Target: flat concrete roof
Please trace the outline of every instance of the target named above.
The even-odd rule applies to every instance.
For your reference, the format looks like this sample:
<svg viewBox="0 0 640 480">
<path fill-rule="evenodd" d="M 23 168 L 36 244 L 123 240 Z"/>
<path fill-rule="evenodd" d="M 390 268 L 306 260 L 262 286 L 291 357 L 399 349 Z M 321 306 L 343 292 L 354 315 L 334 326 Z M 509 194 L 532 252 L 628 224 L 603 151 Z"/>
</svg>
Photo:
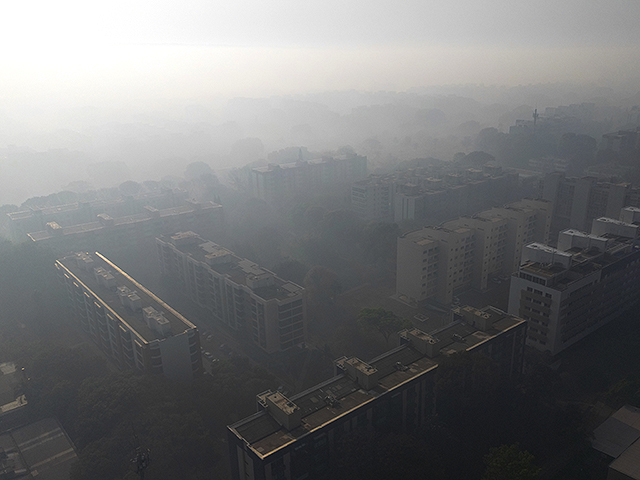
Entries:
<svg viewBox="0 0 640 480">
<path fill-rule="evenodd" d="M 247 286 L 247 278 L 251 276 L 267 275 L 272 276 L 274 285 L 250 289 L 254 294 L 266 300 L 275 299 L 284 300 L 303 293 L 304 288 L 292 282 L 283 280 L 274 273 L 260 266 L 256 263 L 238 256 L 229 250 L 211 241 L 205 240 L 192 232 L 180 232 L 173 235 L 163 235 L 158 238 L 163 242 L 170 244 L 179 251 L 197 261 L 207 265 L 207 267 L 221 275 L 227 275 L 235 284 Z M 176 237 L 185 238 L 191 237 L 195 241 L 182 243 L 173 241 Z M 216 258 L 223 258 L 226 260 L 218 263 L 207 261 Z"/>
<path fill-rule="evenodd" d="M 141 308 L 150 306 L 159 312 L 163 313 L 171 327 L 171 335 L 176 335 L 197 327 L 156 296 L 103 256 L 96 252 L 90 255 L 94 262 L 89 271 L 78 268 L 75 254 L 60 259 L 56 262 L 62 266 L 106 305 L 111 310 L 146 342 L 161 340 L 165 337 L 148 327 L 141 312 L 136 312 L 124 307 L 116 291 L 116 287 L 125 286 L 137 293 L 141 300 Z M 97 282 L 93 269 L 102 267 L 115 277 L 115 285 L 113 289 L 104 287 Z"/>
<path fill-rule="evenodd" d="M 56 419 L 48 418 L 25 426 L 0 433 L 0 448 L 4 450 L 7 455 L 7 459 L 16 473 L 23 471 L 25 478 L 36 478 L 40 480 L 69 480 L 71 465 L 78 459 L 73 445 Z M 15 478 L 24 478 L 19 475 Z"/>
<path fill-rule="evenodd" d="M 339 375 L 296 395 L 288 398 L 301 409 L 302 421 L 300 426 L 288 432 L 266 411 L 257 413 L 228 427 L 244 440 L 259 456 L 265 457 L 301 437 L 343 416 L 380 396 L 437 367 L 442 358 L 455 353 L 472 349 L 501 333 L 526 322 L 496 309 L 490 309 L 494 327 L 486 331 L 481 331 L 459 320 L 429 334 L 438 338 L 443 346 L 438 355 L 432 358 L 422 354 L 408 344 L 402 345 L 375 358 L 367 363 L 379 371 L 380 375 L 376 386 L 371 390 L 365 391 L 353 380 L 345 375 Z M 324 400 L 330 395 L 338 401 L 333 406 Z M 398 363 L 407 369 L 397 369 Z"/>
</svg>

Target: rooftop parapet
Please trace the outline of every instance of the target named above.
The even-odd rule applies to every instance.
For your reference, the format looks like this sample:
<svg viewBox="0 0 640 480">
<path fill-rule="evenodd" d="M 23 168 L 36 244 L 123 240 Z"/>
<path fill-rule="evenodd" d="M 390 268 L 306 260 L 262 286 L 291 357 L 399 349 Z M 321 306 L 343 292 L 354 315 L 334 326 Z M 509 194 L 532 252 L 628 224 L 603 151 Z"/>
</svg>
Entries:
<svg viewBox="0 0 640 480">
<path fill-rule="evenodd" d="M 626 207 L 621 210 L 620 219 L 623 222 L 633 224 L 640 223 L 640 208 L 634 207 Z"/>
<path fill-rule="evenodd" d="M 533 243 L 528 245 L 523 249 L 522 254 L 521 265 L 530 262 L 545 264 L 560 264 L 565 268 L 570 268 L 572 263 L 572 255 L 568 253 L 555 248 L 538 243 Z"/>
<path fill-rule="evenodd" d="M 593 220 L 591 233 L 598 236 L 602 236 L 606 234 L 612 234 L 618 236 L 630 238 L 637 238 L 640 234 L 640 225 L 637 225 L 605 217 L 601 217 Z"/>
<path fill-rule="evenodd" d="M 610 240 L 606 238 L 572 229 L 568 229 L 560 233 L 558 239 L 558 250 L 564 251 L 568 251 L 573 248 L 579 248 L 585 250 L 591 250 L 592 248 L 596 248 L 601 252 L 605 252 L 609 244 Z"/>
</svg>

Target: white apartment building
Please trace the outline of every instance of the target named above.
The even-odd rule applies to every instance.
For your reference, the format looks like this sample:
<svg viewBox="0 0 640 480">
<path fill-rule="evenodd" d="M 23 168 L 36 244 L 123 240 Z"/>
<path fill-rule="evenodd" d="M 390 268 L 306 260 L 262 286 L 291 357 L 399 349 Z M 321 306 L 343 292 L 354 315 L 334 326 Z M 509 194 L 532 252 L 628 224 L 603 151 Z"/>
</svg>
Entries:
<svg viewBox="0 0 640 480">
<path fill-rule="evenodd" d="M 193 301 L 210 311 L 214 318 L 234 329 L 248 332 L 255 343 L 268 353 L 284 350 L 304 343 L 306 334 L 306 308 L 303 287 L 278 277 L 272 272 L 246 259 L 240 258 L 228 250 L 191 232 L 182 232 L 171 235 L 165 235 L 156 239 L 161 270 L 163 274 L 177 279 L 186 290 Z"/>
<path fill-rule="evenodd" d="M 134 369 L 154 374 L 162 374 L 174 380 L 189 381 L 203 372 L 199 335 L 197 327 L 99 253 L 77 253 L 57 260 L 56 265 L 61 282 L 66 286 L 73 315 L 81 328 L 114 362 L 120 369 Z"/>
<path fill-rule="evenodd" d="M 471 217 L 464 217 L 444 223 L 441 227 L 428 227 L 404 235 L 398 239 L 396 294 L 411 302 L 418 302 L 430 299 L 445 305 L 451 304 L 455 292 L 470 288 L 486 291 L 490 277 L 501 275 L 509 275 L 518 269 L 523 246 L 530 242 L 548 240 L 550 224 L 550 203 L 543 200 L 525 200 L 485 211 Z M 460 250 L 460 242 L 464 242 L 464 251 Z"/>
<path fill-rule="evenodd" d="M 428 227 L 406 234 L 398 238 L 397 271 L 397 294 L 412 302 L 419 302 L 428 299 L 432 299 L 441 304 L 450 304 L 455 291 L 468 287 L 471 283 L 474 271 L 475 233 L 473 229 L 462 227 Z"/>
<path fill-rule="evenodd" d="M 557 249 L 539 244 L 528 245 L 525 249 L 519 271 L 513 274 L 510 285 L 509 313 L 516 314 L 528 321 L 527 343 L 535 348 L 555 355 L 622 314 L 636 307 L 640 290 L 640 250 L 636 245 L 638 237 L 637 232 L 627 227 L 624 233 L 636 236 L 621 236 L 619 222 L 608 219 L 597 219 L 598 227 L 590 234 L 574 230 L 566 230 L 560 233 Z"/>
</svg>

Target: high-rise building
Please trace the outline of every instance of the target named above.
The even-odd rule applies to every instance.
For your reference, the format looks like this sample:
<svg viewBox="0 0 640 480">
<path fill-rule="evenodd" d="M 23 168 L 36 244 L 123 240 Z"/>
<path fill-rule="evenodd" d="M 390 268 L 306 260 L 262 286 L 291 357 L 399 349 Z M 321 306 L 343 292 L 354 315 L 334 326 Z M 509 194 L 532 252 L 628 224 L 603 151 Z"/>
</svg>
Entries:
<svg viewBox="0 0 640 480">
<path fill-rule="evenodd" d="M 617 218 L 621 209 L 626 206 L 640 207 L 640 196 L 637 189 L 633 188 L 627 183 L 619 183 L 603 182 L 593 177 L 585 177 L 581 178 L 567 177 L 562 173 L 557 172 L 545 176 L 542 197 L 552 203 L 553 209 L 551 231 L 554 236 L 563 230 L 574 229 L 585 231 L 589 230 L 593 219 L 602 217 Z"/>
<path fill-rule="evenodd" d="M 438 366 L 442 359 L 454 353 L 466 351 L 482 353 L 498 362 L 505 376 L 521 372 L 526 332 L 526 322 L 492 307 L 479 310 L 469 307 L 455 309 L 453 323 L 429 334 L 416 329 L 400 331 L 401 345 L 368 362 L 352 357 L 343 357 L 335 361 L 336 376 L 290 398 L 278 391 L 266 391 L 257 396 L 258 412 L 228 427 L 228 440 L 232 480 L 277 479 L 318 479 L 331 478 L 332 465 L 340 438 L 349 432 L 358 429 L 385 428 L 397 431 L 415 431 L 433 411 L 434 400 L 433 389 Z"/>
<path fill-rule="evenodd" d="M 409 301 L 418 302 L 428 299 L 432 299 L 441 304 L 451 304 L 454 292 L 470 287 L 473 275 L 476 246 L 475 231 L 469 227 L 427 227 L 417 231 L 408 233 L 398 238 L 396 291 L 398 295 L 407 297 Z"/>
<path fill-rule="evenodd" d="M 394 221 L 442 221 L 462 215 L 474 214 L 483 209 L 513 200 L 517 194 L 519 174 L 511 171 L 503 171 L 501 167 L 489 164 L 482 165 L 482 169 L 465 167 L 455 164 L 449 165 L 440 165 L 397 172 L 388 176 L 392 178 L 395 186 L 394 195 Z"/>
<path fill-rule="evenodd" d="M 509 275 L 518 269 L 523 246 L 536 240 L 542 242 L 548 240 L 550 224 L 550 205 L 548 201 L 526 199 L 505 206 L 481 212 L 471 217 L 463 217 L 445 223 L 438 227 L 427 227 L 401 236 L 398 241 L 396 288 L 397 294 L 412 302 L 431 300 L 444 305 L 450 304 L 456 292 L 471 288 L 483 291 L 487 289 L 489 280 L 492 276 Z"/>
<path fill-rule="evenodd" d="M 527 343 L 538 349 L 555 355 L 622 314 L 632 310 L 637 303 L 640 290 L 640 251 L 637 245 L 640 230 L 640 226 L 610 219 L 594 219 L 591 235 L 575 230 L 565 230 L 559 235 L 558 248 L 537 244 L 528 245 L 523 253 L 521 265 L 518 272 L 513 274 L 510 285 L 509 312 L 527 320 L 529 324 Z"/>
<path fill-rule="evenodd" d="M 164 235 L 156 240 L 162 274 L 177 279 L 186 290 L 193 301 L 208 309 L 214 318 L 234 329 L 247 331 L 255 343 L 268 353 L 282 351 L 305 342 L 306 312 L 304 289 L 298 285 L 280 278 L 270 271 L 249 260 L 237 256 L 228 250 L 191 232 L 184 232 L 171 235 Z"/>
<path fill-rule="evenodd" d="M 271 164 L 267 166 L 254 168 L 250 174 L 251 191 L 254 196 L 270 203 L 277 203 L 302 193 L 307 193 L 331 186 L 350 183 L 363 178 L 367 176 L 367 158 L 353 154 L 333 158 L 329 157 L 307 161 L 300 161 L 284 164 Z"/>
<path fill-rule="evenodd" d="M 82 329 L 114 362 L 120 369 L 133 369 L 155 374 L 162 374 L 177 381 L 189 381 L 203 372 L 200 348 L 200 341 L 197 327 L 110 261 L 100 254 L 77 253 L 57 260 L 56 265 L 60 279 L 66 288 L 74 318 Z"/>
<path fill-rule="evenodd" d="M 355 182 L 352 186 L 351 191 L 351 205 L 354 212 L 361 218 L 366 221 L 389 222 L 393 220 L 393 215 L 394 183 L 384 177 L 371 175 L 369 178 Z"/>
</svg>

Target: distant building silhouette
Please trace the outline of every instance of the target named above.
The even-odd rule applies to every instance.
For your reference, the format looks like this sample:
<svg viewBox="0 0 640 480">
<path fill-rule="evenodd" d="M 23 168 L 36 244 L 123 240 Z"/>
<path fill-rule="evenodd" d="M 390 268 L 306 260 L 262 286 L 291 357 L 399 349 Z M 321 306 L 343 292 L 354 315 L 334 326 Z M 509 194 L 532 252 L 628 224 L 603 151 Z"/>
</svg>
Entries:
<svg viewBox="0 0 640 480">
<path fill-rule="evenodd" d="M 282 164 L 270 164 L 264 167 L 258 167 L 251 170 L 250 177 L 251 193 L 256 197 L 270 203 L 277 203 L 292 198 L 298 194 L 316 192 L 321 189 L 338 185 L 348 185 L 352 182 L 367 177 L 367 157 L 355 155 L 346 155 L 336 157 L 324 157 L 320 159 Z"/>
</svg>

